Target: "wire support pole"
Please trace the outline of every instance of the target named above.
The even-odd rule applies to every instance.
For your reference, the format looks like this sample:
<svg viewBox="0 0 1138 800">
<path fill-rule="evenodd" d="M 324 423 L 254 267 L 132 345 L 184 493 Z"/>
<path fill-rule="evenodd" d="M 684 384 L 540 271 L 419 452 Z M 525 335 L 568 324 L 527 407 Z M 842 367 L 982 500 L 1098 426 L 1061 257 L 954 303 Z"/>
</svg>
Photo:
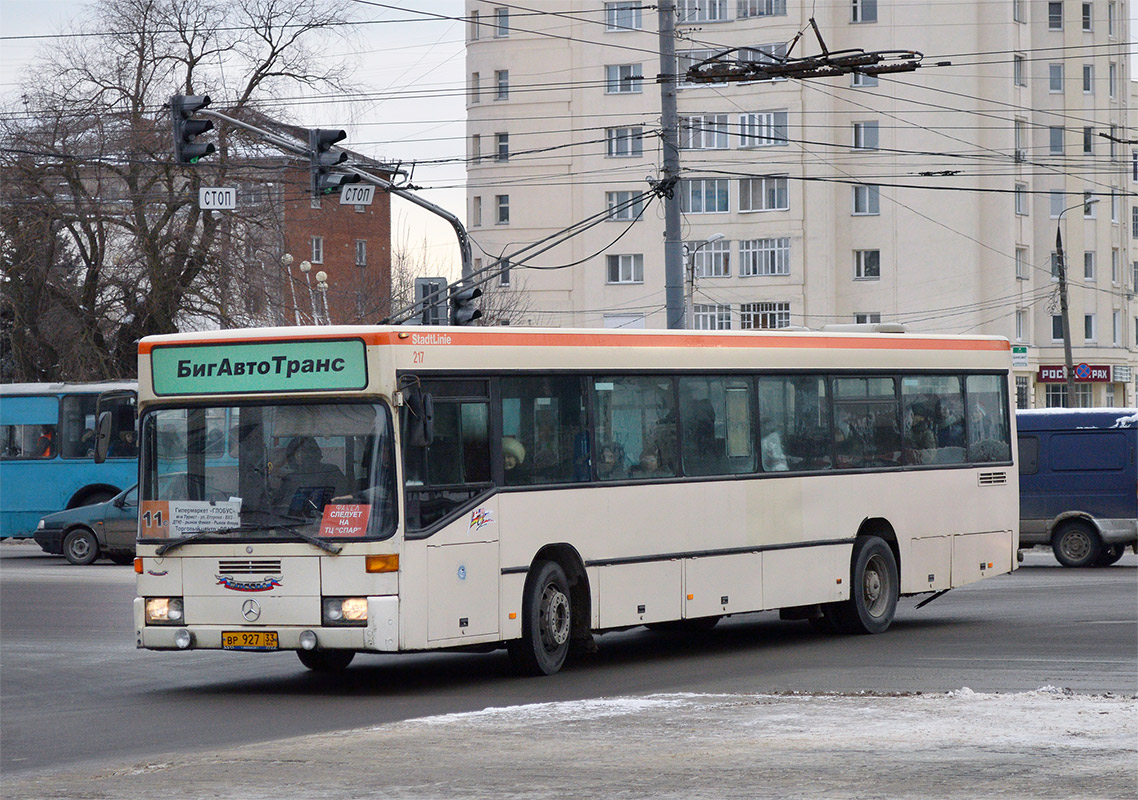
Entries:
<svg viewBox="0 0 1138 800">
<path fill-rule="evenodd" d="M 676 13 L 674 0 L 661 0 L 658 11 L 660 72 L 657 77 L 661 94 L 661 118 L 663 157 L 662 182 L 669 187 L 663 196 L 665 225 L 664 250 L 666 323 L 668 329 L 682 329 L 686 327 L 684 300 L 684 264 L 681 235 L 682 225 L 680 194 L 675 190 L 679 179 L 680 159 L 677 139 L 678 133 L 678 118 L 676 92 L 677 72 L 678 68 L 675 49 L 675 25 Z"/>
</svg>

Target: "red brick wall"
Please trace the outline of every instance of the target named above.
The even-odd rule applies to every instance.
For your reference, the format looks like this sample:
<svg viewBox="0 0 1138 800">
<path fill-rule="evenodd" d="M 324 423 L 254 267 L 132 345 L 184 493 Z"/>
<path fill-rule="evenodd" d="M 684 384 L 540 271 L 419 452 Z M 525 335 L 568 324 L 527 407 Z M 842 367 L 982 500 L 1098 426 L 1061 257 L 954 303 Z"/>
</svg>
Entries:
<svg viewBox="0 0 1138 800">
<path fill-rule="evenodd" d="M 321 197 L 319 210 L 312 208 L 308 188 L 310 181 L 308 169 L 290 167 L 286 172 L 286 185 L 293 188 L 285 194 L 284 233 L 286 251 L 295 257 L 292 267 L 302 319 L 311 317 L 311 305 L 305 280 L 298 268 L 302 261 L 312 261 L 311 277 L 312 289 L 316 291 L 316 272 L 327 272 L 329 288 L 326 295 L 332 324 L 377 323 L 390 312 L 391 255 L 390 250 L 390 195 L 377 189 L 373 204 L 358 213 L 355 206 L 340 204 L 338 194 Z M 313 236 L 323 237 L 323 263 L 313 262 Z M 366 241 L 366 267 L 356 266 L 356 240 Z"/>
</svg>

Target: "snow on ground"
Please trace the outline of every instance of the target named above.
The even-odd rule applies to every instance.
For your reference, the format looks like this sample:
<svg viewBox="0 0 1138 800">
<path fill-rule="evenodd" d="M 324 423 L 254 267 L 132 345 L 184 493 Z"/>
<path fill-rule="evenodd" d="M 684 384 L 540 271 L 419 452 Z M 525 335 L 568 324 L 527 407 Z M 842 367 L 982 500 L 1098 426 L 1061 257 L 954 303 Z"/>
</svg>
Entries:
<svg viewBox="0 0 1138 800">
<path fill-rule="evenodd" d="M 985 798 L 1138 798 L 1138 696 L 1082 695 L 1045 686 L 1033 692 L 1002 694 L 978 693 L 966 688 L 943 694 L 660 694 L 526 705 L 415 719 L 364 730 L 330 733 L 209 753 L 172 755 L 104 770 L 75 770 L 4 784 L 5 798 L 265 798 L 567 798 Z"/>
</svg>

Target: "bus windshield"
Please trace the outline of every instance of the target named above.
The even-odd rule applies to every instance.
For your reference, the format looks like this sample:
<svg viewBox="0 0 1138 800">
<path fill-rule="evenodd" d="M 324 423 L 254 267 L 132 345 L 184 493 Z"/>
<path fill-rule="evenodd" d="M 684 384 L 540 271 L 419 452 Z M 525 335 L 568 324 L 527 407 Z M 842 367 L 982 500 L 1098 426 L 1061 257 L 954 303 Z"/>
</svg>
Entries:
<svg viewBox="0 0 1138 800">
<path fill-rule="evenodd" d="M 161 408 L 148 412 L 141 423 L 142 453 L 139 540 L 170 540 L 190 536 L 206 542 L 213 531 L 226 541 L 311 538 L 332 539 L 386 538 L 394 533 L 397 518 L 391 421 L 387 406 L 361 403 L 283 404 L 252 404 Z"/>
</svg>

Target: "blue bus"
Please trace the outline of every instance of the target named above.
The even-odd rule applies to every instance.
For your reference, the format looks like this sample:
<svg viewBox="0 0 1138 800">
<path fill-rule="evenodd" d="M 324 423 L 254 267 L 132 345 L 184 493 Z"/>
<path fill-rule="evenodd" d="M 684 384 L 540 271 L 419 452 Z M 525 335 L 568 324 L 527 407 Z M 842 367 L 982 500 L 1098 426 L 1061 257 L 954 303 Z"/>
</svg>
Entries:
<svg viewBox="0 0 1138 800">
<path fill-rule="evenodd" d="M 1058 561 L 1066 567 L 1108 566 L 1119 560 L 1128 546 L 1138 549 L 1138 409 L 1047 409 L 1017 411 L 1021 503 L 1020 546 L 1050 545 Z"/>
<path fill-rule="evenodd" d="M 0 538 L 25 538 L 33 536 L 39 519 L 47 513 L 108 500 L 137 481 L 137 447 L 134 442 L 134 421 L 137 384 L 133 380 L 95 383 L 29 383 L 0 385 Z M 110 410 L 123 433 L 112 445 L 109 459 L 96 465 L 94 455 L 97 413 Z"/>
</svg>

